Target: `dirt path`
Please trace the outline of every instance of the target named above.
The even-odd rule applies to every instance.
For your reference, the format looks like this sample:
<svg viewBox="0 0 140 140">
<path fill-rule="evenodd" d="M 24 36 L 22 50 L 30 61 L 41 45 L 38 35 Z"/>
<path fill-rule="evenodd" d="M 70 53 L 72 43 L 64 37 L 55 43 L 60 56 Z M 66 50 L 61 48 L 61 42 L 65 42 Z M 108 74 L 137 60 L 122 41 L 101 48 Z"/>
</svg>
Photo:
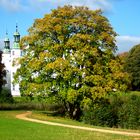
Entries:
<svg viewBox="0 0 140 140">
<path fill-rule="evenodd" d="M 50 125 L 58 126 L 70 128 L 79 129 L 91 131 L 103 132 L 104 133 L 118 134 L 122 135 L 135 136 L 140 136 L 140 133 L 125 132 L 123 131 L 117 131 L 102 129 L 93 128 L 83 127 L 79 126 L 69 125 L 58 123 L 51 122 L 38 120 L 36 119 L 29 118 L 26 116 L 30 114 L 33 112 L 29 111 L 23 114 L 16 115 L 16 118 L 29 121 L 34 122 L 45 124 Z"/>
</svg>

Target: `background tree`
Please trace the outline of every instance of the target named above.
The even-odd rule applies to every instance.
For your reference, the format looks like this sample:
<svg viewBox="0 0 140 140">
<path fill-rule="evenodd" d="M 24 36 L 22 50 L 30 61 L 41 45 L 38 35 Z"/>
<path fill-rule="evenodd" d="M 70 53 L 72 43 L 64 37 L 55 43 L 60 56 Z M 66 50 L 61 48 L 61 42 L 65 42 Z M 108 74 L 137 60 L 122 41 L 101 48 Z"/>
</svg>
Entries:
<svg viewBox="0 0 140 140">
<path fill-rule="evenodd" d="M 129 51 L 127 58 L 126 56 L 125 66 L 125 70 L 131 75 L 131 80 L 132 90 L 140 90 L 140 44 L 135 46 Z"/>
<path fill-rule="evenodd" d="M 2 51 L 0 51 L 0 103 L 9 103 L 13 102 L 13 100 L 10 90 L 3 86 L 6 84 L 6 78 L 5 80 L 6 76 L 6 72 L 4 64 L 2 62 Z"/>
<path fill-rule="evenodd" d="M 124 53 L 119 53 L 118 56 L 121 61 L 122 64 L 125 64 L 127 56 L 128 56 L 128 52 L 122 52 Z"/>
<path fill-rule="evenodd" d="M 112 92 L 113 89 L 118 90 L 126 90 L 127 74 L 123 72 L 118 58 L 114 55 L 117 48 L 115 44 L 115 38 L 116 34 L 113 30 L 107 19 L 103 16 L 101 10 L 92 11 L 85 7 L 80 7 L 64 6 L 52 11 L 50 14 L 46 14 L 43 19 L 36 19 L 32 26 L 29 30 L 29 35 L 21 39 L 21 43 L 24 47 L 24 43 L 28 43 L 30 47 L 25 49 L 25 55 L 20 61 L 21 67 L 17 72 L 15 76 L 15 81 L 20 83 L 20 90 L 22 95 L 37 96 L 42 95 L 40 96 L 54 97 L 58 99 L 64 106 L 66 111 L 71 118 L 78 118 L 81 111 L 81 107 L 89 104 L 95 100 L 105 97 L 108 93 Z"/>
<path fill-rule="evenodd" d="M 5 68 L 4 64 L 2 64 L 2 52 L 0 50 L 0 94 L 2 90 L 2 87 L 6 82 L 4 78 L 6 76 L 6 72 L 4 68 Z"/>
</svg>

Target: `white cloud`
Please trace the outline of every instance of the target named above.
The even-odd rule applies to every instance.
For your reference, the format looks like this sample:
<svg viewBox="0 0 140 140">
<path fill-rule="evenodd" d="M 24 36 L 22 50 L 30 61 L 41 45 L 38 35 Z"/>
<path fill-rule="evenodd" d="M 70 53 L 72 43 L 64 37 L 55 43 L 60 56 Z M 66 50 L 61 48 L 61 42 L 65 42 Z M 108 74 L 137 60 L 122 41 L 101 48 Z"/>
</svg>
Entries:
<svg viewBox="0 0 140 140">
<path fill-rule="evenodd" d="M 104 11 L 110 11 L 112 8 L 112 6 L 110 2 L 112 0 L 0 0 L 0 7 L 1 7 L 9 11 L 13 11 L 15 12 L 20 11 L 31 10 L 46 9 L 46 7 L 48 8 L 52 7 L 51 8 L 59 6 L 67 5 L 80 6 L 86 6 L 92 9 L 102 9 Z"/>
<path fill-rule="evenodd" d="M 105 11 L 107 11 L 113 8 L 112 7 L 112 6 L 110 2 L 108 1 L 110 0 L 36 0 L 36 2 L 38 2 L 42 3 L 40 2 L 45 3 L 49 4 L 48 3 L 58 6 L 66 5 L 81 6 L 86 6 L 92 9 L 101 9 Z"/>
<path fill-rule="evenodd" d="M 22 9 L 23 9 L 23 7 L 20 3 L 20 0 L 0 0 L 0 6 L 5 9 L 9 11 L 18 11 Z"/>
<path fill-rule="evenodd" d="M 127 36 L 119 36 L 116 38 L 117 44 L 119 50 L 117 51 L 122 52 L 128 51 L 135 45 L 140 44 L 140 36 L 136 37 L 137 36 L 131 36 L 125 35 Z"/>
</svg>

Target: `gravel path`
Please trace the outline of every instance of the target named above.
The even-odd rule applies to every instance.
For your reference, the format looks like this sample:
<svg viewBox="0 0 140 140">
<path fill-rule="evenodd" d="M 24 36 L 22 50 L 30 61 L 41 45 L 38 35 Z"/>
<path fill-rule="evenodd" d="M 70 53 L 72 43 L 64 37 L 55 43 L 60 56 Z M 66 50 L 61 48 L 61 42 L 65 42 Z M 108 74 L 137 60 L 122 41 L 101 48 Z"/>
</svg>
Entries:
<svg viewBox="0 0 140 140">
<path fill-rule="evenodd" d="M 140 136 L 140 133 L 136 133 L 121 131 L 117 131 L 113 130 L 115 131 L 111 130 L 102 129 L 94 128 L 85 127 L 70 125 L 64 124 L 51 122 L 47 121 L 38 120 L 36 119 L 29 118 L 26 116 L 30 114 L 33 112 L 29 111 L 23 114 L 16 115 L 16 118 L 29 121 L 39 123 L 50 125 L 65 127 L 70 128 L 79 129 L 83 130 L 94 131 L 106 133 L 117 134 L 131 136 Z"/>
</svg>

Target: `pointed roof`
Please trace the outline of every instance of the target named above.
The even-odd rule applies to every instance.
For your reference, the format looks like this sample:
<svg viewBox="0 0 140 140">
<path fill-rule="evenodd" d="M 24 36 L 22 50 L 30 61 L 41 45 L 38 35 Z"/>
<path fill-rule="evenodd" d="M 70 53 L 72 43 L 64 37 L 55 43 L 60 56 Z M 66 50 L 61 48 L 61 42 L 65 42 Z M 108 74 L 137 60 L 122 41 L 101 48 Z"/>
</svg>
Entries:
<svg viewBox="0 0 140 140">
<path fill-rule="evenodd" d="M 4 42 L 9 42 L 10 41 L 8 36 L 8 32 L 6 30 L 6 36 L 4 40 Z"/>
<path fill-rule="evenodd" d="M 14 36 L 19 36 L 20 34 L 18 31 L 18 24 L 16 22 L 16 33 L 15 31 Z"/>
</svg>

